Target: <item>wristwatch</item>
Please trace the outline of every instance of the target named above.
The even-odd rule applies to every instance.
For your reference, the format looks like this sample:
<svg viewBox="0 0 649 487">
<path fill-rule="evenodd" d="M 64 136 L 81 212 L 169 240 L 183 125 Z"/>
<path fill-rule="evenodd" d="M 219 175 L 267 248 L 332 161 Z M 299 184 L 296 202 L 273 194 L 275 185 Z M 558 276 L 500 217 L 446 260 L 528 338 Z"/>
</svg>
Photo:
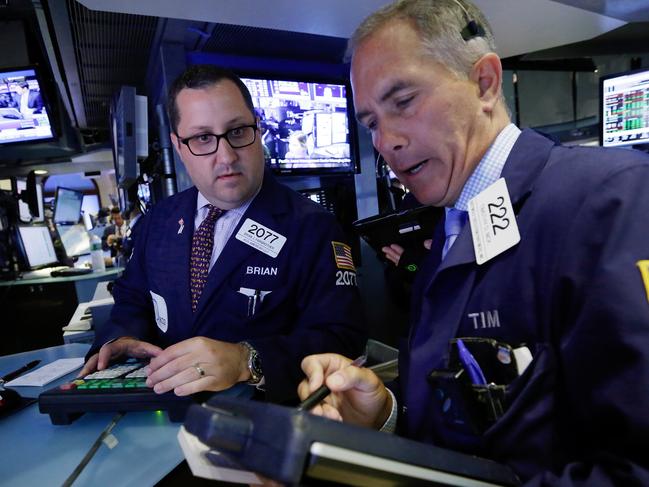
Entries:
<svg viewBox="0 0 649 487">
<path fill-rule="evenodd" d="M 263 377 L 263 373 L 261 365 L 261 359 L 256 349 L 253 348 L 249 343 L 244 341 L 239 343 L 246 348 L 248 354 L 247 365 L 251 378 L 246 382 L 249 384 L 256 385 L 261 381 Z"/>
</svg>

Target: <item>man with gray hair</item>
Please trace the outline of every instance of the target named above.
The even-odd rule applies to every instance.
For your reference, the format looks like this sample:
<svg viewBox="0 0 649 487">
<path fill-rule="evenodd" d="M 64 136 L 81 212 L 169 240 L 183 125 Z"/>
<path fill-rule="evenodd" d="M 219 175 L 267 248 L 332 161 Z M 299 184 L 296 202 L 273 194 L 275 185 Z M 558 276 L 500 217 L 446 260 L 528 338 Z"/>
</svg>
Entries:
<svg viewBox="0 0 649 487">
<path fill-rule="evenodd" d="M 363 22 L 350 40 L 351 78 L 358 121 L 370 131 L 374 145 L 398 177 L 421 203 L 444 207 L 446 216 L 435 232 L 430 253 L 415 282 L 410 335 L 399 356 L 400 378 L 389 391 L 370 370 L 348 366 L 351 360 L 333 353 L 308 357 L 301 364 L 307 376 L 298 389 L 302 398 L 325 382 L 333 392 L 314 412 L 374 428 L 398 430 L 410 438 L 495 459 L 509 465 L 529 485 L 649 485 L 649 348 L 649 248 L 644 224 L 649 207 L 649 160 L 638 151 L 559 146 L 531 130 L 521 130 L 511 123 L 501 90 L 502 70 L 488 23 L 479 10 L 466 0 L 400 0 L 381 9 Z M 398 258 L 398 248 L 385 248 L 386 255 Z"/>
</svg>

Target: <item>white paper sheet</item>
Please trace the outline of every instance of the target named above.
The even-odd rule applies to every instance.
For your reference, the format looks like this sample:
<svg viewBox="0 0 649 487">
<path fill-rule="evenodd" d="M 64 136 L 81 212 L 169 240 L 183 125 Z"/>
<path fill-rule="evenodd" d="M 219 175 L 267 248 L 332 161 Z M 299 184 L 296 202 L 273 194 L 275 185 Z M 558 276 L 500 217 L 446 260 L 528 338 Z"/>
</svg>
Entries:
<svg viewBox="0 0 649 487">
<path fill-rule="evenodd" d="M 84 358 L 81 357 L 77 358 L 69 358 L 59 359 L 53 362 L 43 366 L 31 372 L 17 378 L 5 384 L 5 386 L 32 386 L 41 387 L 81 367 L 84 362 Z"/>
</svg>

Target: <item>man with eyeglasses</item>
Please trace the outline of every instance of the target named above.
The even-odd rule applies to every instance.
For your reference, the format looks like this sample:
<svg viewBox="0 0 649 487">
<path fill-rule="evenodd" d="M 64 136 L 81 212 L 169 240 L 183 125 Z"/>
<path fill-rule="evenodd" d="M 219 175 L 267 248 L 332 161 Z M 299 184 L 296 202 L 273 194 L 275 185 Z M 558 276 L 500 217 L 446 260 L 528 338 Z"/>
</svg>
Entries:
<svg viewBox="0 0 649 487">
<path fill-rule="evenodd" d="M 278 183 L 266 169 L 259 125 L 248 89 L 235 74 L 214 66 L 200 65 L 188 68 L 174 83 L 167 98 L 172 140 L 195 186 L 156 204 L 143 220 L 133 254 L 123 277 L 114 284 L 115 307 L 108 326 L 99 331 L 82 374 L 107 367 L 110 361 L 122 356 L 151 357 L 147 384 L 160 394 L 172 390 L 179 395 L 221 390 L 245 381 L 265 390 L 267 400 L 284 401 L 296 398 L 296 388 L 301 376 L 300 361 L 310 353 L 334 350 L 353 355 L 360 353 L 366 338 L 351 254 L 334 216 L 306 198 Z"/>
</svg>

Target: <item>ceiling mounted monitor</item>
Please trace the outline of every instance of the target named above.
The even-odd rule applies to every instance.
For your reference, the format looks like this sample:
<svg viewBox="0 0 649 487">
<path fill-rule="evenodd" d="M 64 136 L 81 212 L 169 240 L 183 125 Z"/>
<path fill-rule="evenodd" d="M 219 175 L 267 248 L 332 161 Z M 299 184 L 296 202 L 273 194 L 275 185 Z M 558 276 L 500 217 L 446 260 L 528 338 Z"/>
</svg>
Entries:
<svg viewBox="0 0 649 487">
<path fill-rule="evenodd" d="M 48 104 L 42 90 L 42 80 L 36 68 L 32 66 L 23 68 L 0 68 L 0 145 L 18 143 L 48 141 L 55 138 Z"/>
</svg>

